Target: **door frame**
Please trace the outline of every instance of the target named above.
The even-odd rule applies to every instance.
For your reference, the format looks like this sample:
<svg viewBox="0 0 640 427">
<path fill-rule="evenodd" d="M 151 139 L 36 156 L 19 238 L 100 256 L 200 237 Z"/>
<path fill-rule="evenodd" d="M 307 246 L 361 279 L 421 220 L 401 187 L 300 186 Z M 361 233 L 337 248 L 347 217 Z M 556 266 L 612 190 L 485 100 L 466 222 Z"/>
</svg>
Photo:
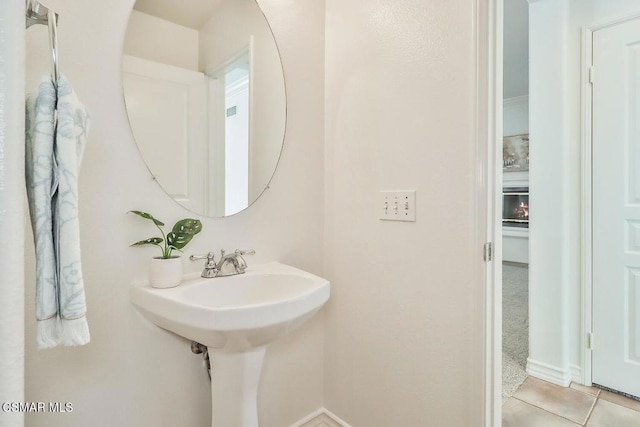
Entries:
<svg viewBox="0 0 640 427">
<path fill-rule="evenodd" d="M 594 346 L 594 342 L 589 342 L 593 329 L 593 214 L 593 177 L 592 173 L 593 163 L 592 153 L 593 147 L 592 129 L 593 115 L 593 93 L 590 75 L 590 70 L 593 65 L 593 36 L 595 32 L 628 22 L 640 18 L 640 14 L 634 14 L 623 17 L 606 21 L 582 28 L 581 100 L 581 148 L 582 152 L 581 179 L 582 192 L 581 205 L 582 238 L 581 251 L 582 294 L 581 299 L 582 308 L 581 343 L 583 383 L 587 386 L 592 386 L 592 350 Z"/>
<path fill-rule="evenodd" d="M 493 246 L 492 260 L 484 263 L 484 270 L 481 274 L 484 284 L 484 331 L 483 414 L 482 425 L 486 427 L 500 426 L 502 417 L 501 397 L 502 393 L 502 202 L 502 178 L 503 88 L 503 0 L 476 0 L 476 61 L 477 141 L 478 189 L 480 213 L 477 225 L 479 243 L 491 242 Z"/>
</svg>

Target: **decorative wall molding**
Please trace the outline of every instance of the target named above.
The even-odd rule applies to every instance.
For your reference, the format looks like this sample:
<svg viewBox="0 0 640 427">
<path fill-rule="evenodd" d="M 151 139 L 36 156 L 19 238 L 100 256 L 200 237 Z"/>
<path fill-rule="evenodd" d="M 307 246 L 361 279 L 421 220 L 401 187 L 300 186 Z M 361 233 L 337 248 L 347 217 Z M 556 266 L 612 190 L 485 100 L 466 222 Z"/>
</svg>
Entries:
<svg viewBox="0 0 640 427">
<path fill-rule="evenodd" d="M 529 187 L 529 171 L 521 171 L 519 172 L 503 172 L 503 188 L 524 187 Z"/>
<path fill-rule="evenodd" d="M 529 229 L 525 228 L 519 228 L 513 227 L 503 226 L 503 237 L 510 237 L 522 239 L 528 239 L 529 237 Z"/>
<path fill-rule="evenodd" d="M 506 108 L 519 105 L 524 105 L 529 103 L 529 97 L 528 95 L 525 95 L 516 97 L 508 98 L 507 98 L 503 100 L 503 108 Z"/>
<path fill-rule="evenodd" d="M 316 411 L 303 418 L 290 426 L 291 427 L 351 427 L 349 424 L 333 413 L 325 408 L 321 408 Z"/>
<path fill-rule="evenodd" d="M 545 381 L 565 387 L 569 386 L 572 380 L 572 368 L 563 369 L 528 358 L 527 361 L 526 372 L 530 375 Z"/>
</svg>

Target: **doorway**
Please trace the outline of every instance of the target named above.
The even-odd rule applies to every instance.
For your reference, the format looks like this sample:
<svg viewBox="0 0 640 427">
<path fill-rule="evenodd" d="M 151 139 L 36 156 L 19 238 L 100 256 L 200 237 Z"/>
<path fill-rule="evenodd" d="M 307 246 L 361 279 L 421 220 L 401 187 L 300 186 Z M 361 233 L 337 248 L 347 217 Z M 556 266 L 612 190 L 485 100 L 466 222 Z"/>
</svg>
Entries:
<svg viewBox="0 0 640 427">
<path fill-rule="evenodd" d="M 606 223 L 596 224 L 596 211 L 591 225 L 591 180 L 591 110 L 584 100 L 590 100 L 590 73 L 584 62 L 591 58 L 584 45 L 592 33 L 621 22 L 620 17 L 640 16 L 640 5 L 622 1 L 588 0 L 541 0 L 529 3 L 530 22 L 537 22 L 530 44 L 532 51 L 530 112 L 531 118 L 531 169 L 530 182 L 532 207 L 530 245 L 530 353 L 527 362 L 527 372 L 559 390 L 573 390 L 590 402 L 584 419 L 572 421 L 584 426 L 592 416 L 598 417 L 610 407 L 604 390 L 580 387 L 594 383 L 597 375 L 596 358 L 592 359 L 600 347 L 596 326 L 596 284 L 591 295 L 592 266 L 594 279 L 597 274 L 596 261 L 611 258 L 611 251 L 596 255 L 596 227 L 605 234 L 614 234 L 619 240 L 618 251 L 637 252 L 633 249 L 634 227 L 639 218 L 632 215 L 619 220 L 619 230 L 614 230 Z M 503 14 L 503 0 L 488 4 L 489 39 L 488 44 L 489 72 L 489 145 L 490 184 L 489 211 L 495 220 L 489 227 L 490 235 L 502 242 L 502 208 L 503 178 L 502 149 L 502 73 L 496 70 L 503 66 L 502 27 L 507 16 Z M 626 294 L 614 310 L 620 319 L 616 324 L 621 333 L 623 359 L 632 366 L 639 365 L 637 356 L 640 352 L 637 334 L 640 291 L 636 290 L 635 273 L 640 267 L 630 262 L 626 267 L 620 263 L 617 273 L 622 279 L 618 296 Z M 501 267 L 489 266 L 488 308 L 493 312 L 488 317 L 489 351 L 487 369 L 499 385 L 501 344 L 496 338 L 503 330 L 502 310 L 497 311 L 504 294 L 502 275 L 502 257 L 498 257 Z M 491 395 L 486 425 L 500 425 L 502 421 L 500 387 L 486 388 Z M 624 197 L 629 197 L 635 175 L 631 174 L 623 184 L 611 184 L 622 188 Z M 640 170 L 619 162 L 618 172 Z M 618 158 L 633 158 L 627 147 Z M 634 52 L 638 43 L 628 43 Z M 627 87 L 627 93 L 634 91 L 636 86 Z M 636 420 L 638 408 L 630 416 Z M 633 109 L 636 124 L 640 118 Z M 494 252 L 500 254 L 505 245 Z M 626 377 L 638 378 L 635 373 Z"/>
<path fill-rule="evenodd" d="M 528 45 L 529 19 L 527 0 L 504 0 L 503 47 L 503 100 L 502 159 L 502 351 L 502 403 L 512 397 L 527 377 L 526 366 L 529 353 L 529 168 L 529 53 Z"/>
<path fill-rule="evenodd" d="M 253 42 L 251 37 L 247 46 L 219 65 L 206 72 L 209 79 L 209 96 L 208 94 L 210 143 L 209 160 L 212 184 L 209 195 L 210 212 L 217 216 L 226 216 L 242 210 L 251 198 L 251 176 L 252 126 L 251 101 L 253 94 L 251 64 Z"/>
<path fill-rule="evenodd" d="M 249 84 L 250 77 L 249 72 L 249 53 L 248 48 L 241 56 L 226 68 L 224 77 L 225 85 L 225 150 L 225 215 L 229 215 L 244 209 L 249 203 L 249 161 L 250 157 L 249 136 L 250 91 Z"/>
</svg>

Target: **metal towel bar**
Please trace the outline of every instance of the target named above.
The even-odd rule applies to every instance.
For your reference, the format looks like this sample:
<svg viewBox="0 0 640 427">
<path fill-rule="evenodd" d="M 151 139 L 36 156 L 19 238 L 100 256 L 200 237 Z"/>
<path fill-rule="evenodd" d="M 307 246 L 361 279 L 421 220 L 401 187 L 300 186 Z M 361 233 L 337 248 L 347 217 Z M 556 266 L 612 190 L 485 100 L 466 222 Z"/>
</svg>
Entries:
<svg viewBox="0 0 640 427">
<path fill-rule="evenodd" d="M 57 36 L 57 28 L 58 14 L 44 6 L 35 0 L 26 0 L 26 29 L 37 24 L 48 25 L 52 65 L 52 77 L 53 83 L 57 86 L 59 75 L 59 62 Z"/>
</svg>

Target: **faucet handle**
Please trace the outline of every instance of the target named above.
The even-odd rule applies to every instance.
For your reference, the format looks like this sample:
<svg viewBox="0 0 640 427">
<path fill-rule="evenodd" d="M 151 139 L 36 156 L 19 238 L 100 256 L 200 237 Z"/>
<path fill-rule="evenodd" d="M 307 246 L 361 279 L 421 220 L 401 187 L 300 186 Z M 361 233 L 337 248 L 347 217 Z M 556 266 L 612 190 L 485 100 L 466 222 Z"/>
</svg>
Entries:
<svg viewBox="0 0 640 427">
<path fill-rule="evenodd" d="M 207 263 L 208 264 L 215 263 L 215 259 L 214 261 L 215 256 L 213 252 L 210 252 L 205 255 L 190 255 L 189 259 L 192 261 L 201 260 L 206 259 Z"/>
<path fill-rule="evenodd" d="M 217 276 L 219 272 L 219 269 L 215 261 L 213 252 L 210 252 L 205 255 L 190 255 L 189 259 L 192 261 L 206 259 L 206 261 L 203 272 L 202 271 L 201 277 L 206 278 L 212 278 Z"/>
<path fill-rule="evenodd" d="M 235 254 L 240 256 L 247 255 L 254 255 L 255 253 L 255 249 L 243 250 L 236 249 L 235 252 Z"/>
<path fill-rule="evenodd" d="M 190 255 L 189 259 L 192 261 L 194 261 L 204 259 L 214 258 L 214 253 L 212 252 L 210 252 L 205 255 Z"/>
</svg>

